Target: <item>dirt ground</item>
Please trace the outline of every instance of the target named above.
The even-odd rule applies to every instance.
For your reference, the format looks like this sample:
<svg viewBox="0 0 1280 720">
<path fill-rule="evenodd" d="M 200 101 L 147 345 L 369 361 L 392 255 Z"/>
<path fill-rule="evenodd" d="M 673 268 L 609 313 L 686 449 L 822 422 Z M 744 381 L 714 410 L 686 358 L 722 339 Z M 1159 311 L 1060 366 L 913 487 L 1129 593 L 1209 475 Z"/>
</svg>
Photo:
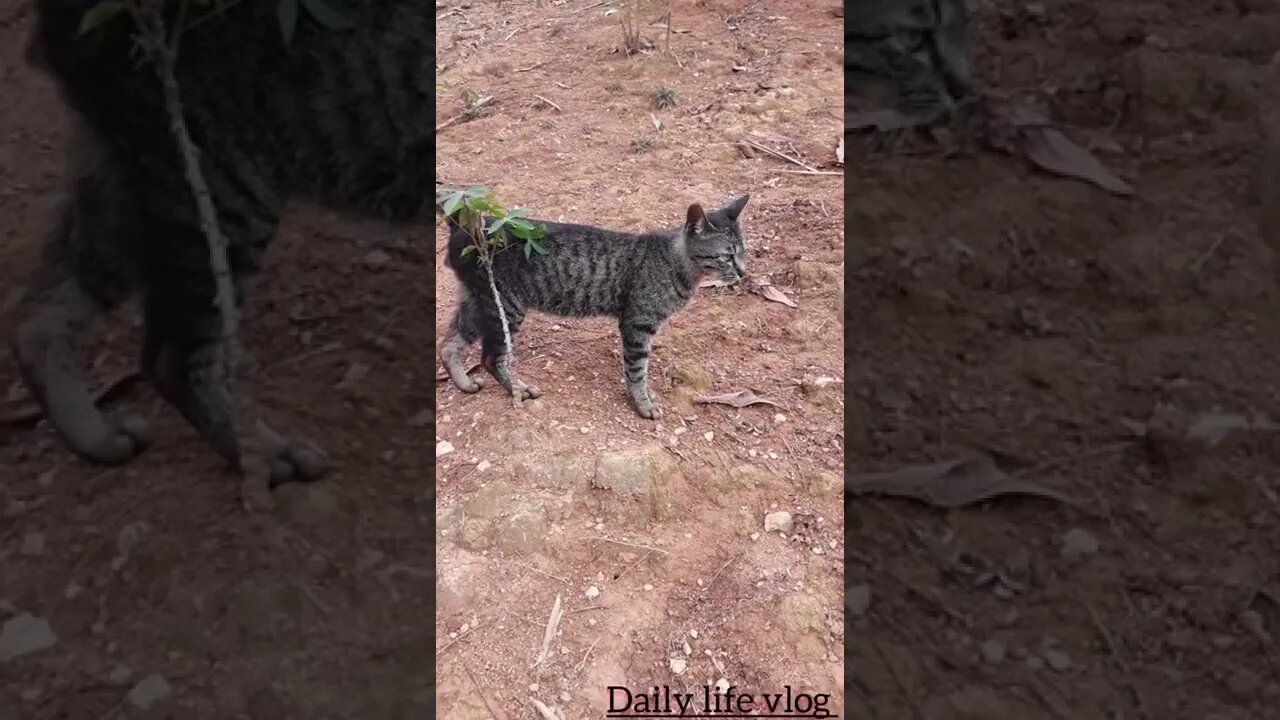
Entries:
<svg viewBox="0 0 1280 720">
<path fill-rule="evenodd" d="M 546 394 L 518 410 L 494 385 L 471 397 L 442 381 L 437 390 L 438 479 L 439 716 L 448 718 L 535 717 L 534 698 L 568 718 L 600 717 L 609 707 L 609 686 L 698 692 L 724 679 L 741 692 L 828 694 L 827 711 L 842 713 L 842 541 L 843 365 L 840 345 L 843 275 L 842 181 L 834 152 L 842 130 L 842 38 L 835 2 L 675 1 L 668 57 L 665 25 L 651 25 L 661 8 L 646 12 L 642 35 L 658 45 L 627 58 L 614 3 L 507 2 L 505 15 L 488 3 L 469 3 L 439 15 L 437 55 L 444 87 L 437 112 L 442 124 L 485 95 L 496 99 L 487 113 L 444 129 L 438 139 L 438 181 L 453 184 L 487 183 L 507 205 L 529 206 L 537 217 L 636 231 L 677 227 L 692 201 L 716 208 L 743 191 L 752 194 L 742 220 L 749 248 L 748 273 L 768 278 L 797 305 L 793 308 L 738 289 L 705 289 L 659 333 L 649 382 L 666 414 L 660 424 L 636 417 L 623 393 L 616 322 L 532 316 L 516 342 L 521 376 Z M 793 175 L 800 168 L 760 151 L 751 159 L 734 145 L 752 132 L 787 136 L 803 158 L 829 175 Z M 456 295 L 452 272 L 443 265 L 445 231 L 437 232 L 437 334 L 444 334 Z M 694 397 L 749 390 L 780 404 L 736 408 L 692 403 Z M 546 658 L 538 662 L 547 622 L 558 596 L 565 611 Z M 794 530 L 765 532 L 766 513 L 791 512 Z M 674 90 L 675 107 L 656 107 L 660 89 Z"/>
<path fill-rule="evenodd" d="M 849 718 L 1265 718 L 1280 705 L 1280 487 L 1273 433 L 1234 432 L 1215 448 L 1185 440 L 1185 423 L 1212 413 L 1278 416 L 1280 376 L 1273 252 L 1258 233 L 1259 198 L 1273 192 L 1253 179 L 1263 141 L 1276 151 L 1276 104 L 1280 83 L 1280 3 L 1187 1 L 1086 3 L 1052 0 L 1039 3 L 983 2 L 974 74 L 998 102 L 1048 97 L 1054 121 L 1137 188 L 1131 199 L 1032 171 L 1023 160 L 991 153 L 946 158 L 926 141 L 888 155 L 861 137 L 850 139 L 848 304 L 849 470 L 858 473 L 963 457 L 975 449 L 995 454 L 1004 471 L 1061 490 L 1082 501 L 1083 510 L 1036 498 L 1006 498 L 947 512 L 900 500 L 855 498 L 846 505 L 851 616 L 846 653 Z"/>
</svg>

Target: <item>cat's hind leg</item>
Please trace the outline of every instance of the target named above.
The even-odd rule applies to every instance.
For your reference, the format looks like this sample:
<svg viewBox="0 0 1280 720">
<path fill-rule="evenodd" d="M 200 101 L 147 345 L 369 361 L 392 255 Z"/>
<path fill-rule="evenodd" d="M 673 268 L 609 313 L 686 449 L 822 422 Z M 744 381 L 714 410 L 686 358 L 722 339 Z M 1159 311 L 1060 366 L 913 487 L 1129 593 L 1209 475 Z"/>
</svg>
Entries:
<svg viewBox="0 0 1280 720">
<path fill-rule="evenodd" d="M 463 354 L 467 348 L 482 337 L 482 324 L 481 309 L 479 303 L 467 293 L 465 287 L 460 287 L 460 298 L 447 334 L 440 347 L 440 359 L 453 383 L 464 393 L 476 393 L 483 387 L 482 378 L 468 376 L 468 368 L 463 359 Z"/>
<path fill-rule="evenodd" d="M 95 404 L 78 366 L 76 342 L 98 316 L 118 305 L 132 293 L 137 281 L 135 245 L 139 214 L 138 198 L 113 166 L 104 165 L 76 182 L 71 200 L 53 236 L 46 243 L 41 265 L 30 288 L 18 306 L 12 346 L 23 382 L 42 409 L 45 417 L 72 451 L 90 461 L 105 464 L 120 464 L 133 458 L 149 444 L 149 431 L 140 417 L 109 418 Z"/>
<path fill-rule="evenodd" d="M 502 318 L 499 314 L 496 303 L 491 299 L 486 302 L 481 301 L 482 337 L 482 363 L 503 389 L 517 401 L 540 398 L 543 392 L 535 386 L 525 383 L 515 376 L 514 344 L 519 330 L 524 318 L 524 311 L 508 303 L 503 304 L 511 345 L 510 352 L 506 346 L 506 336 L 503 331 Z"/>
<path fill-rule="evenodd" d="M 232 368 L 226 364 L 226 340 L 221 314 L 216 302 L 216 286 L 209 264 L 207 243 L 196 223 L 176 222 L 167 224 L 154 240 L 164 249 L 154 248 L 146 274 L 146 333 L 142 357 L 143 370 L 162 396 L 235 470 L 242 470 L 242 453 L 246 448 L 267 461 L 273 482 L 317 479 L 329 469 L 328 460 L 311 444 L 288 438 L 260 422 L 251 428 L 238 427 L 237 407 L 230 384 Z M 261 238 L 254 242 L 232 236 L 229 257 L 235 285 L 234 301 L 238 308 L 243 305 L 243 279 L 256 259 L 246 259 L 248 247 L 264 248 L 275 228 L 260 227 Z M 247 438 L 253 445 L 241 447 L 241 438 Z"/>
</svg>

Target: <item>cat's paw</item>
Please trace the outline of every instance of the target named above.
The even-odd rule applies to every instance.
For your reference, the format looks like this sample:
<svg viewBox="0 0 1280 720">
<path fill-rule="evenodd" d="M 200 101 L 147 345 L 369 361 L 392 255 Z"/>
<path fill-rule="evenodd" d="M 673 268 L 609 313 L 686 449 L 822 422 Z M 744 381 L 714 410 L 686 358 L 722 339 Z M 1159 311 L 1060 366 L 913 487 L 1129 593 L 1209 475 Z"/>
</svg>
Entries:
<svg viewBox="0 0 1280 720">
<path fill-rule="evenodd" d="M 486 386 L 485 380 L 481 377 L 467 376 L 463 376 L 463 380 L 454 382 L 455 386 L 461 391 L 468 394 L 473 394 L 478 392 Z"/>
<path fill-rule="evenodd" d="M 542 391 L 534 385 L 528 384 L 517 380 L 513 383 L 512 392 L 513 397 L 518 401 L 538 399 L 542 396 Z"/>
<path fill-rule="evenodd" d="M 649 401 L 644 403 L 635 405 L 635 410 L 640 417 L 651 420 L 660 420 L 663 414 L 661 409 Z"/>
</svg>

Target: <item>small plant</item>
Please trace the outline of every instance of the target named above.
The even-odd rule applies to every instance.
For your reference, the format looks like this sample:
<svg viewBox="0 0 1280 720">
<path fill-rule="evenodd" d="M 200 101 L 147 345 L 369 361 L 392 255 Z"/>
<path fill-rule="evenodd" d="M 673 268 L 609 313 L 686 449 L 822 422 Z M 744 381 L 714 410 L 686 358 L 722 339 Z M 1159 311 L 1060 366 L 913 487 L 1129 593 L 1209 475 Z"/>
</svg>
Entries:
<svg viewBox="0 0 1280 720">
<path fill-rule="evenodd" d="M 550 103 L 546 100 L 540 97 L 536 97 L 532 104 L 532 108 L 539 110 L 545 110 L 551 107 Z"/>
<path fill-rule="evenodd" d="M 634 153 L 639 154 L 650 152 L 657 146 L 653 138 L 643 137 L 634 139 L 631 144 L 631 148 Z"/>
<path fill-rule="evenodd" d="M 643 40 L 641 34 L 641 7 L 644 0 L 624 0 L 621 11 L 618 13 L 622 30 L 622 48 L 628 57 L 640 51 L 643 46 Z"/>
<path fill-rule="evenodd" d="M 671 88 L 663 86 L 656 91 L 654 102 L 655 107 L 661 109 L 672 108 L 677 105 L 677 94 L 675 90 Z"/>
<path fill-rule="evenodd" d="M 436 209 L 442 218 L 454 217 L 456 222 L 470 237 L 472 242 L 462 250 L 462 257 L 474 257 L 485 269 L 503 328 L 505 349 L 501 362 L 508 363 L 512 348 L 508 319 L 494 277 L 492 266 L 494 255 L 510 247 L 513 236 L 523 245 L 525 258 L 529 259 L 535 254 L 541 256 L 549 253 L 539 242 L 546 234 L 545 226 L 537 225 L 526 219 L 530 210 L 523 208 L 507 209 L 500 204 L 492 190 L 484 185 L 465 188 L 442 186 L 436 190 Z"/>
<path fill-rule="evenodd" d="M 611 82 L 604 85 L 604 90 L 611 93 L 616 94 L 622 92 L 623 88 L 619 83 Z"/>
</svg>

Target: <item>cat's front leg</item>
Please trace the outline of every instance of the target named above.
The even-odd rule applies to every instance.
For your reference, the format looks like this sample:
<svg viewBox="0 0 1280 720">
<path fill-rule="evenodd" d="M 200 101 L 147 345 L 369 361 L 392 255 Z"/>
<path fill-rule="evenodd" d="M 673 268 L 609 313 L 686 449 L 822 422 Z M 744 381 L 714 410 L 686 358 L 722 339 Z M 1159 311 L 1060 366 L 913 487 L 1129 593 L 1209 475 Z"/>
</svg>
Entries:
<svg viewBox="0 0 1280 720">
<path fill-rule="evenodd" d="M 620 332 L 623 349 L 622 354 L 627 395 L 632 406 L 641 417 L 654 420 L 660 419 L 662 412 L 651 400 L 647 386 L 647 376 L 652 340 L 659 324 L 633 318 L 624 318 L 620 323 Z"/>
</svg>

